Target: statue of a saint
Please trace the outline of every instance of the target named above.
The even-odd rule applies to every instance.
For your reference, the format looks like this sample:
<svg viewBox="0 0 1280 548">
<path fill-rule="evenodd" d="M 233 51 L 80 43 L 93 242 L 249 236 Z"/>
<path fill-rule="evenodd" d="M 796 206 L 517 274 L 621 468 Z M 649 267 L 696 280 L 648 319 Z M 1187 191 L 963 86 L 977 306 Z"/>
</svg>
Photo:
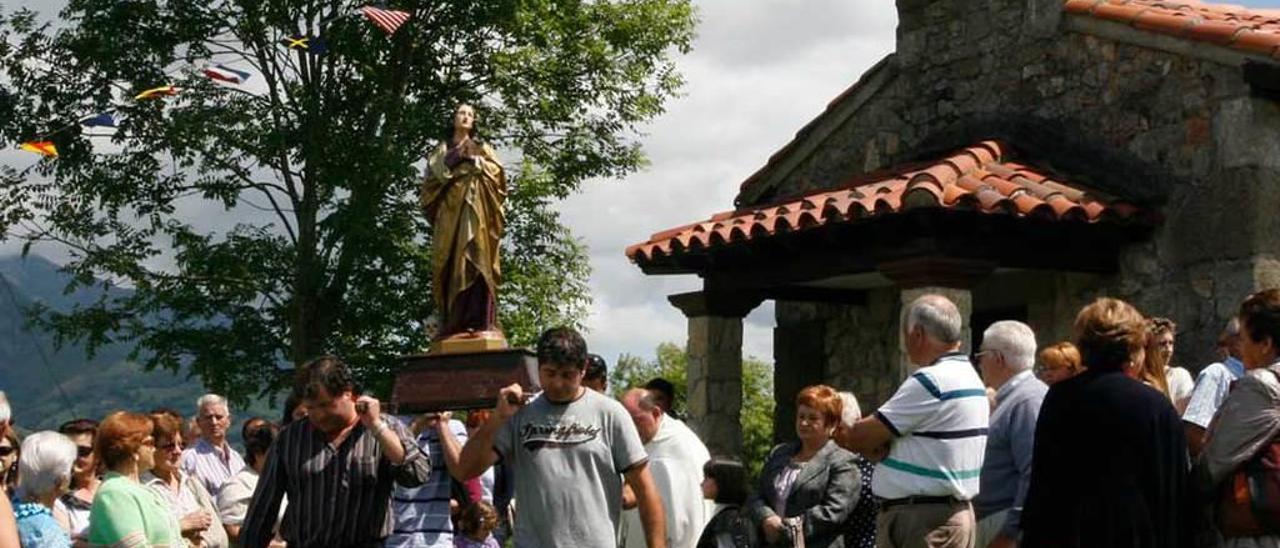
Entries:
<svg viewBox="0 0 1280 548">
<path fill-rule="evenodd" d="M 421 188 L 421 205 L 433 229 L 433 297 L 443 325 L 434 338 L 443 339 L 458 336 L 502 339 L 496 316 L 496 293 L 501 281 L 499 253 L 505 218 L 506 179 L 504 169 L 492 148 L 474 137 L 475 111 L 469 104 L 460 104 L 453 111 L 451 138 L 437 146 L 428 157 L 427 174 Z"/>
</svg>

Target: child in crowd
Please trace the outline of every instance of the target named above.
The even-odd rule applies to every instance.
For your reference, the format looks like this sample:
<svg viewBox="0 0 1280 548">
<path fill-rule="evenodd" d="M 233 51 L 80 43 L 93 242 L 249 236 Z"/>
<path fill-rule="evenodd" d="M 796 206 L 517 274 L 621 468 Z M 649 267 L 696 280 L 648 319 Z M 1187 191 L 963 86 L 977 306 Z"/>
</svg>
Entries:
<svg viewBox="0 0 1280 548">
<path fill-rule="evenodd" d="M 480 500 L 469 505 L 463 510 L 458 520 L 458 533 L 454 537 L 454 548 L 501 548 L 492 534 L 498 523 L 497 512 L 491 504 Z"/>
<path fill-rule="evenodd" d="M 716 502 L 714 515 L 704 529 L 696 548 L 750 548 L 758 545 L 756 531 L 748 516 L 742 509 L 748 496 L 746 472 L 742 464 L 733 460 L 713 458 L 704 465 L 704 479 L 701 487 L 704 497 Z"/>
</svg>

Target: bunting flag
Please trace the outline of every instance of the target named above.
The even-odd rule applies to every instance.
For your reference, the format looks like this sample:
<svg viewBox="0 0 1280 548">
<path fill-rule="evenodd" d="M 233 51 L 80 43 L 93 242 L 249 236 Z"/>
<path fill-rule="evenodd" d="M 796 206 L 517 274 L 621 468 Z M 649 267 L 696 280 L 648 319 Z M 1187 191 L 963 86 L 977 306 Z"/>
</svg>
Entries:
<svg viewBox="0 0 1280 548">
<path fill-rule="evenodd" d="M 395 33 L 398 28 L 410 18 L 411 14 L 407 12 L 401 11 L 381 9 L 373 6 L 364 6 L 359 10 L 372 22 L 380 28 L 389 36 Z"/>
<path fill-rule="evenodd" d="M 43 155 L 49 157 L 58 157 L 58 152 L 53 142 L 49 141 L 34 141 L 22 143 L 20 147 L 21 150 L 27 151 Z"/>
<path fill-rule="evenodd" d="M 172 85 L 167 85 L 146 90 L 135 96 L 135 100 L 139 101 L 177 95 L 180 89 Z"/>
<path fill-rule="evenodd" d="M 105 112 L 80 120 L 80 124 L 86 127 L 116 127 L 116 122 L 113 116 L 108 112 Z"/>
<path fill-rule="evenodd" d="M 251 77 L 250 73 L 230 68 L 218 63 L 217 65 L 206 67 L 203 72 L 209 78 L 213 80 L 234 84 L 242 84 Z"/>
<path fill-rule="evenodd" d="M 324 55 L 327 51 L 327 45 L 320 36 L 315 37 L 300 35 L 294 35 L 280 40 L 288 49 L 298 49 L 317 56 Z"/>
</svg>

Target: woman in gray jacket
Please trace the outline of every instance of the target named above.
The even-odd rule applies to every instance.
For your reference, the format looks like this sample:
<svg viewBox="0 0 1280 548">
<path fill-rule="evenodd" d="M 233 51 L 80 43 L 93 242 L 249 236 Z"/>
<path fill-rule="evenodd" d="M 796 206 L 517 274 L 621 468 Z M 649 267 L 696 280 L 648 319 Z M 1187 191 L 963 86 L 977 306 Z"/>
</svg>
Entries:
<svg viewBox="0 0 1280 548">
<path fill-rule="evenodd" d="M 813 385 L 801 390 L 796 399 L 796 427 L 797 441 L 775 447 L 762 470 L 756 491 L 748 502 L 748 510 L 767 546 L 803 546 L 807 548 L 845 548 L 842 537 L 850 511 L 857 505 L 860 494 L 861 478 L 852 453 L 840 448 L 830 438 L 841 418 L 842 403 L 837 391 L 826 385 Z"/>
<path fill-rule="evenodd" d="M 1211 423 L 1206 437 L 1207 443 L 1195 468 L 1196 477 L 1203 491 L 1216 494 L 1238 469 L 1270 444 L 1280 433 L 1280 290 L 1272 289 L 1251 295 L 1240 307 L 1240 347 L 1247 374 L 1236 382 Z M 1216 545 L 1231 548 L 1280 548 L 1280 535 L 1233 535 L 1228 530 L 1224 538 L 1216 539 Z M 1220 509 L 1215 505 L 1215 514 Z"/>
</svg>

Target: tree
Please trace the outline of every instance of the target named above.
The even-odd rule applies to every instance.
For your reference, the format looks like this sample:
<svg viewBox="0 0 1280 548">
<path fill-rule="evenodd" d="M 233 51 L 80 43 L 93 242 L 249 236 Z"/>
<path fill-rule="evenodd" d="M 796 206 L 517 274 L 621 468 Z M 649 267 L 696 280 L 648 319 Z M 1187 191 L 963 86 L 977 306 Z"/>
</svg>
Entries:
<svg viewBox="0 0 1280 548">
<path fill-rule="evenodd" d="M 10 237 L 66 249 L 77 284 L 117 284 L 133 289 L 126 297 L 108 297 L 66 313 L 35 309 L 35 321 L 65 342 L 86 342 L 90 351 L 113 341 L 127 342 L 148 368 L 189 369 L 209 387 L 239 400 L 280 387 L 280 368 L 329 352 L 342 356 L 364 380 L 385 391 L 396 356 L 425 348 L 422 322 L 431 312 L 429 233 L 416 201 L 418 163 L 432 144 L 446 135 L 453 106 L 464 100 L 477 107 L 480 135 L 505 154 L 511 183 L 500 316 L 514 344 L 526 344 L 549 324 L 577 324 L 588 302 L 586 253 L 549 207 L 589 178 L 621 176 L 644 165 L 636 139 L 638 125 L 655 117 L 681 84 L 672 57 L 689 49 L 696 17 L 688 0 L 400 0 L 395 5 L 412 18 L 390 37 L 355 12 L 363 2 L 349 0 L 71 0 L 58 27 L 37 24 L 35 14 L 22 10 L 0 18 L 0 139 L 15 143 L 52 132 L 60 157 L 0 176 L 0 225 Z M 80 133 L 78 118 L 111 109 L 122 119 L 110 141 Z M 216 62 L 251 72 L 247 85 L 223 86 L 203 77 L 199 69 Z M 231 230 L 215 232 L 188 218 L 193 211 L 247 216 Z M 329 50 L 324 55 L 286 47 L 281 41 L 295 34 L 321 38 Z M 179 96 L 134 102 L 134 93 L 166 83 L 180 87 Z"/>
<path fill-rule="evenodd" d="M 752 478 L 757 477 L 772 447 L 774 401 L 773 396 L 773 373 L 771 364 L 753 357 L 743 359 L 743 403 L 741 413 L 741 422 L 743 429 L 743 460 Z M 650 361 L 628 354 L 621 355 L 609 372 L 609 382 L 615 397 L 620 399 L 623 393 L 630 388 L 642 386 L 654 377 L 661 377 L 671 381 L 676 388 L 676 400 L 673 404 L 673 409 L 678 416 L 687 416 L 686 398 L 687 392 L 687 357 L 685 349 L 674 343 L 667 342 L 659 345 L 655 352 L 655 359 Z"/>
</svg>

